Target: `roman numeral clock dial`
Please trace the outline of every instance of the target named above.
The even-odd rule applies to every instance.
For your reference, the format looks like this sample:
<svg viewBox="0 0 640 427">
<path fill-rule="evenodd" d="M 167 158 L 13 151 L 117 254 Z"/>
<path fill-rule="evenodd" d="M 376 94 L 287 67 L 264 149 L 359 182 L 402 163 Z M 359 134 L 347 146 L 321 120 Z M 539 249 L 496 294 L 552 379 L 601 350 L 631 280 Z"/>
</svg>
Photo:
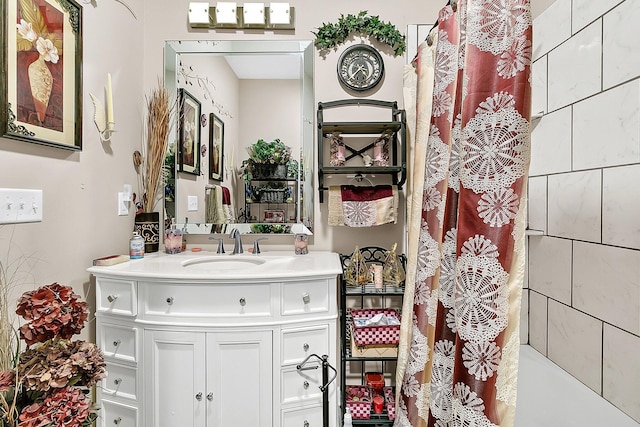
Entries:
<svg viewBox="0 0 640 427">
<path fill-rule="evenodd" d="M 340 56 L 337 69 L 339 81 L 347 88 L 356 91 L 364 91 L 372 89 L 379 84 L 382 79 L 384 72 L 384 64 L 381 56 L 377 50 L 370 45 L 362 44 L 349 46 Z"/>
</svg>

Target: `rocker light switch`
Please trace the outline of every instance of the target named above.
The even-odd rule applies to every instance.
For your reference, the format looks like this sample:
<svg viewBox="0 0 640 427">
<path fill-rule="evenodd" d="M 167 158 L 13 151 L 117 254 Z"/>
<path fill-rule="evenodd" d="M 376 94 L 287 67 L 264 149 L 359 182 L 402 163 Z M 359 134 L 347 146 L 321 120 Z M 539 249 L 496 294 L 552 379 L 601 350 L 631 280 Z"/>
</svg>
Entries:
<svg viewBox="0 0 640 427">
<path fill-rule="evenodd" d="M 198 209 L 198 196 L 188 196 L 188 203 L 187 210 L 190 211 L 197 211 Z"/>
</svg>

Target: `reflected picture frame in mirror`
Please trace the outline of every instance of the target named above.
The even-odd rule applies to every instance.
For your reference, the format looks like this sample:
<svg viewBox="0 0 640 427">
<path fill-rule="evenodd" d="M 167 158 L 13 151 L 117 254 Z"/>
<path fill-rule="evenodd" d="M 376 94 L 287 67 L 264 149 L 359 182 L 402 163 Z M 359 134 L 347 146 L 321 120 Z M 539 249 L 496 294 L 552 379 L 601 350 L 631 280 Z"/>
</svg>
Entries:
<svg viewBox="0 0 640 427">
<path fill-rule="evenodd" d="M 200 118 L 201 104 L 194 96 L 184 89 L 178 89 L 179 106 L 178 127 L 179 128 L 178 155 L 178 171 L 195 175 L 200 175 L 200 149 L 201 143 Z"/>
<path fill-rule="evenodd" d="M 291 128 L 292 123 L 299 127 L 294 136 L 287 138 L 295 147 L 293 155 L 300 165 L 300 176 L 297 181 L 300 196 L 294 216 L 287 215 L 289 234 L 303 233 L 312 234 L 313 229 L 314 173 L 313 168 L 316 151 L 314 146 L 315 131 L 314 127 L 315 105 L 313 75 L 315 54 L 312 41 L 288 40 L 196 40 L 188 41 L 183 40 L 165 42 L 165 86 L 169 92 L 177 95 L 179 90 L 187 87 L 202 105 L 201 113 L 209 116 L 209 132 L 203 132 L 201 144 L 208 149 L 208 161 L 201 163 L 199 176 L 176 173 L 175 198 L 168 201 L 174 224 L 192 234 L 227 233 L 235 227 L 242 233 L 263 233 L 274 227 L 265 227 L 271 223 L 249 223 L 243 218 L 244 198 L 245 191 L 240 168 L 243 159 L 248 157 L 246 147 L 256 140 L 254 135 L 238 134 L 252 128 L 267 138 L 279 137 L 283 129 Z M 296 111 L 284 114 L 282 126 L 273 130 L 274 136 L 260 127 L 260 120 L 264 123 L 263 110 L 268 109 L 275 110 L 273 102 L 266 104 L 266 98 L 254 110 L 224 102 L 224 98 L 221 93 L 228 89 L 226 82 L 222 80 L 219 73 L 205 75 L 206 66 L 199 67 L 190 65 L 197 60 L 202 61 L 203 55 L 214 55 L 216 61 L 248 61 L 254 69 L 271 68 L 259 66 L 266 60 L 275 63 L 291 62 L 282 59 L 297 58 L 294 80 L 298 80 L 296 92 L 300 99 L 291 103 Z M 236 222 L 220 224 L 207 223 L 203 212 L 207 210 L 207 191 L 216 186 L 231 191 Z M 213 161 L 214 148 L 218 142 L 220 138 L 220 158 L 218 164 Z M 179 133 L 175 132 L 168 143 L 175 148 L 178 141 Z M 187 199 L 193 201 L 195 196 L 199 203 L 187 206 Z M 248 121 L 238 124 L 243 115 L 248 117 Z M 176 161 L 175 171 L 180 172 L 180 163 Z"/>
</svg>

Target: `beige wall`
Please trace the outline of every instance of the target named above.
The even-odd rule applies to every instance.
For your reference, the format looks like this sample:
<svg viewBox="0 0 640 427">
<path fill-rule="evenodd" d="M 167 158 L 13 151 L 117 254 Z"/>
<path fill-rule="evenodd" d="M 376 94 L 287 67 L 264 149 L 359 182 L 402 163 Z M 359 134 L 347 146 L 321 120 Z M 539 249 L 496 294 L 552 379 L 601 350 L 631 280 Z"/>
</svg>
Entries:
<svg viewBox="0 0 640 427">
<path fill-rule="evenodd" d="M 10 258 L 21 254 L 30 257 L 30 280 L 20 280 L 20 290 L 55 281 L 71 285 L 91 300 L 90 277 L 85 270 L 95 257 L 126 252 L 134 218 L 133 209 L 128 216 L 117 216 L 117 194 L 127 182 L 137 187 L 131 160 L 132 152 L 141 146 L 144 96 L 156 83 L 163 70 L 163 44 L 166 39 L 313 39 L 312 31 L 326 22 L 336 22 L 340 15 L 364 10 L 394 24 L 404 34 L 407 24 L 434 21 L 439 7 L 446 3 L 410 0 L 380 1 L 363 0 L 337 1 L 294 0 L 290 2 L 296 9 L 296 31 L 274 31 L 191 30 L 187 22 L 188 0 L 125 0 L 137 15 L 137 19 L 120 3 L 111 0 L 83 4 L 83 150 L 74 152 L 0 138 L 0 186 L 11 188 L 38 188 L 44 191 L 44 221 L 39 223 L 0 226 L 0 255 L 5 263 L 8 251 Z M 403 242 L 404 224 L 382 226 L 375 232 L 326 227 L 326 205 L 315 204 L 316 232 L 311 249 L 350 251 L 354 245 L 379 244 L 388 247 L 393 241 Z M 117 132 L 109 143 L 101 143 L 92 120 L 93 111 L 88 92 L 103 97 L 107 72 L 113 75 L 114 106 Z M 315 75 L 316 102 L 340 99 L 350 96 L 338 85 L 335 71 L 337 58 L 348 44 L 322 58 L 316 52 Z M 377 46 L 383 52 L 386 74 L 383 84 L 367 96 L 384 100 L 397 100 L 401 103 L 404 58 L 391 56 L 386 46 Z M 274 238 L 269 241 L 291 248 L 291 238 Z M 354 36 L 348 43 L 360 43 L 360 37 Z"/>
</svg>

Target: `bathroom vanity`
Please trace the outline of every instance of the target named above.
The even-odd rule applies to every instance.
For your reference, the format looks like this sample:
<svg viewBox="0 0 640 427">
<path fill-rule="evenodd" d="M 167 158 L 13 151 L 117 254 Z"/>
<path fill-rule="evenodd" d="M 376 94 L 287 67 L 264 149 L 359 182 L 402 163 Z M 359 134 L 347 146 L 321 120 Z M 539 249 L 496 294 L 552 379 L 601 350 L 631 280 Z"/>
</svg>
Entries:
<svg viewBox="0 0 640 427">
<path fill-rule="evenodd" d="M 108 376 L 98 388 L 98 403 L 101 408 L 100 425 L 112 427 L 239 426 L 314 427 L 323 425 L 322 363 L 315 356 L 327 355 L 330 366 L 336 367 L 337 277 L 342 272 L 338 254 L 319 252 L 303 256 L 274 252 L 258 255 L 229 255 L 201 252 L 171 255 L 156 254 L 108 267 L 92 267 L 87 270 L 96 277 L 96 342 L 104 352 Z M 329 387 L 329 425 L 338 425 L 336 406 L 337 397 L 335 380 Z M 306 359 L 305 370 L 296 369 Z"/>
</svg>

